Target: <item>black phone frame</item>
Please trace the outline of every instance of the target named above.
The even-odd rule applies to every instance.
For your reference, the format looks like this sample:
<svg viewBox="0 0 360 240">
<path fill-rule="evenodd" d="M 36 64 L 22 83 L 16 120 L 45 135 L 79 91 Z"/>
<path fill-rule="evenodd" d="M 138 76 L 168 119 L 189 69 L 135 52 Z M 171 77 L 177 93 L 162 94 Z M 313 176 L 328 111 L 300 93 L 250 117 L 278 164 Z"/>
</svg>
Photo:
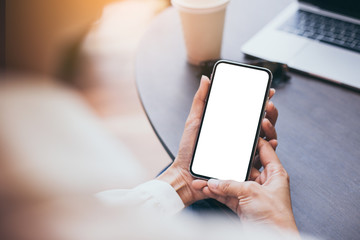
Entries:
<svg viewBox="0 0 360 240">
<path fill-rule="evenodd" d="M 215 63 L 211 76 L 210 88 L 209 88 L 204 108 L 202 115 L 200 124 L 196 139 L 191 161 L 189 169 L 192 176 L 196 178 L 209 179 L 213 177 L 206 176 L 193 172 L 192 167 L 196 150 L 197 148 L 198 142 L 202 127 L 203 122 L 206 112 L 209 97 L 210 97 L 211 90 L 215 76 L 216 71 L 218 64 L 229 64 L 238 66 L 243 67 L 265 71 L 269 76 L 265 94 L 264 96 L 262 108 L 258 123 L 257 130 L 254 139 L 253 147 L 248 166 L 246 177 L 244 181 L 248 181 L 254 157 L 256 152 L 258 140 L 260 132 L 262 119 L 264 118 L 265 114 L 265 109 L 267 101 L 269 96 L 269 92 L 272 80 L 272 74 L 270 70 L 266 68 L 246 64 L 228 60 L 220 60 Z"/>
</svg>

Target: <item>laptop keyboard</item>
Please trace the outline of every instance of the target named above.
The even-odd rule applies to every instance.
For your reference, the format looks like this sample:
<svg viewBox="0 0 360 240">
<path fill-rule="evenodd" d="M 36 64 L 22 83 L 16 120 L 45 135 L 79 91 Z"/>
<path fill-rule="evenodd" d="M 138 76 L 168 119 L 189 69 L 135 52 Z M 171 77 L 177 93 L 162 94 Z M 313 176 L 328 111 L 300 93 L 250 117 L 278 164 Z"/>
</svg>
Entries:
<svg viewBox="0 0 360 240">
<path fill-rule="evenodd" d="M 360 25 L 351 23 L 344 21 L 301 10 L 298 10 L 296 14 L 295 14 L 290 18 L 279 28 L 280 30 L 298 35 L 340 47 L 360 53 Z"/>
</svg>

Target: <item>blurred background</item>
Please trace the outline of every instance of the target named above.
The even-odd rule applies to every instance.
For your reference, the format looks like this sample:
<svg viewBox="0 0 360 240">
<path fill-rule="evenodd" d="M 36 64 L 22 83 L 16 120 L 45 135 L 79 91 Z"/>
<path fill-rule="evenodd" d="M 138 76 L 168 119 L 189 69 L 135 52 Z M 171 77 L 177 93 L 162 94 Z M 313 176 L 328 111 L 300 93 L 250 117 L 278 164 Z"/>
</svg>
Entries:
<svg viewBox="0 0 360 240">
<path fill-rule="evenodd" d="M 74 162 L 73 158 L 53 157 L 49 163 L 44 150 L 51 145 L 59 145 L 77 146 L 79 140 L 90 144 L 107 144 L 106 140 L 95 142 L 88 139 L 99 137 L 98 132 L 92 133 L 91 126 L 101 124 L 107 131 L 129 154 L 129 159 L 142 167 L 141 178 L 136 178 L 130 187 L 144 180 L 154 178 L 171 160 L 159 142 L 147 119 L 138 96 L 135 83 L 134 64 L 137 46 L 153 17 L 170 5 L 170 0 L 25 0 L 1 0 L 0 51 L 1 66 L 0 85 L 0 181 L 1 200 L 8 192 L 40 192 L 43 196 L 60 190 L 91 193 L 111 187 L 121 187 L 121 170 L 122 166 L 110 157 L 103 163 Z M 60 124 L 66 127 L 66 123 L 85 129 L 74 134 L 61 132 Z M 29 144 L 37 141 L 42 136 L 43 147 Z M 68 118 L 69 114 L 79 118 Z M 28 157 L 35 151 L 34 158 Z M 92 119 L 88 122 L 82 119 Z"/>
</svg>

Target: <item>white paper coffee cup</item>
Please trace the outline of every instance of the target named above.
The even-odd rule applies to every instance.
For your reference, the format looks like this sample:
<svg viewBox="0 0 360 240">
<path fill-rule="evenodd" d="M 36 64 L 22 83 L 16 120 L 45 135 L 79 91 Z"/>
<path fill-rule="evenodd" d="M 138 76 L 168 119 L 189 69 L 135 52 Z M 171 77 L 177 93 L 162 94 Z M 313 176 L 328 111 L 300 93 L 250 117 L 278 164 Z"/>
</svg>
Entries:
<svg viewBox="0 0 360 240">
<path fill-rule="evenodd" d="M 219 59 L 221 54 L 221 49 L 224 23 L 226 8 L 230 0 L 172 0 L 172 4 L 179 12 L 181 19 L 187 54 L 187 58 L 188 62 L 194 65 L 198 65 L 203 61 L 215 59 Z"/>
</svg>

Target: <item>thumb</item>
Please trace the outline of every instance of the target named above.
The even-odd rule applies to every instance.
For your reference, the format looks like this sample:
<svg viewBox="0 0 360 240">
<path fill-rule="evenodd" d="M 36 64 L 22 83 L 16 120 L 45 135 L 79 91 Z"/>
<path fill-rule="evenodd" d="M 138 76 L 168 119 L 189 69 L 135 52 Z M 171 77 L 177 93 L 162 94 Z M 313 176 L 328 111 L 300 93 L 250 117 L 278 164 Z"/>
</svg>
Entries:
<svg viewBox="0 0 360 240">
<path fill-rule="evenodd" d="M 237 198 L 241 196 L 249 195 L 254 188 L 253 184 L 254 185 L 258 184 L 255 182 L 250 181 L 246 182 L 238 182 L 230 180 L 221 180 L 211 179 L 209 180 L 208 181 L 208 186 L 209 190 L 218 195 L 226 197 L 228 196 L 233 197 L 237 197 Z"/>
</svg>

